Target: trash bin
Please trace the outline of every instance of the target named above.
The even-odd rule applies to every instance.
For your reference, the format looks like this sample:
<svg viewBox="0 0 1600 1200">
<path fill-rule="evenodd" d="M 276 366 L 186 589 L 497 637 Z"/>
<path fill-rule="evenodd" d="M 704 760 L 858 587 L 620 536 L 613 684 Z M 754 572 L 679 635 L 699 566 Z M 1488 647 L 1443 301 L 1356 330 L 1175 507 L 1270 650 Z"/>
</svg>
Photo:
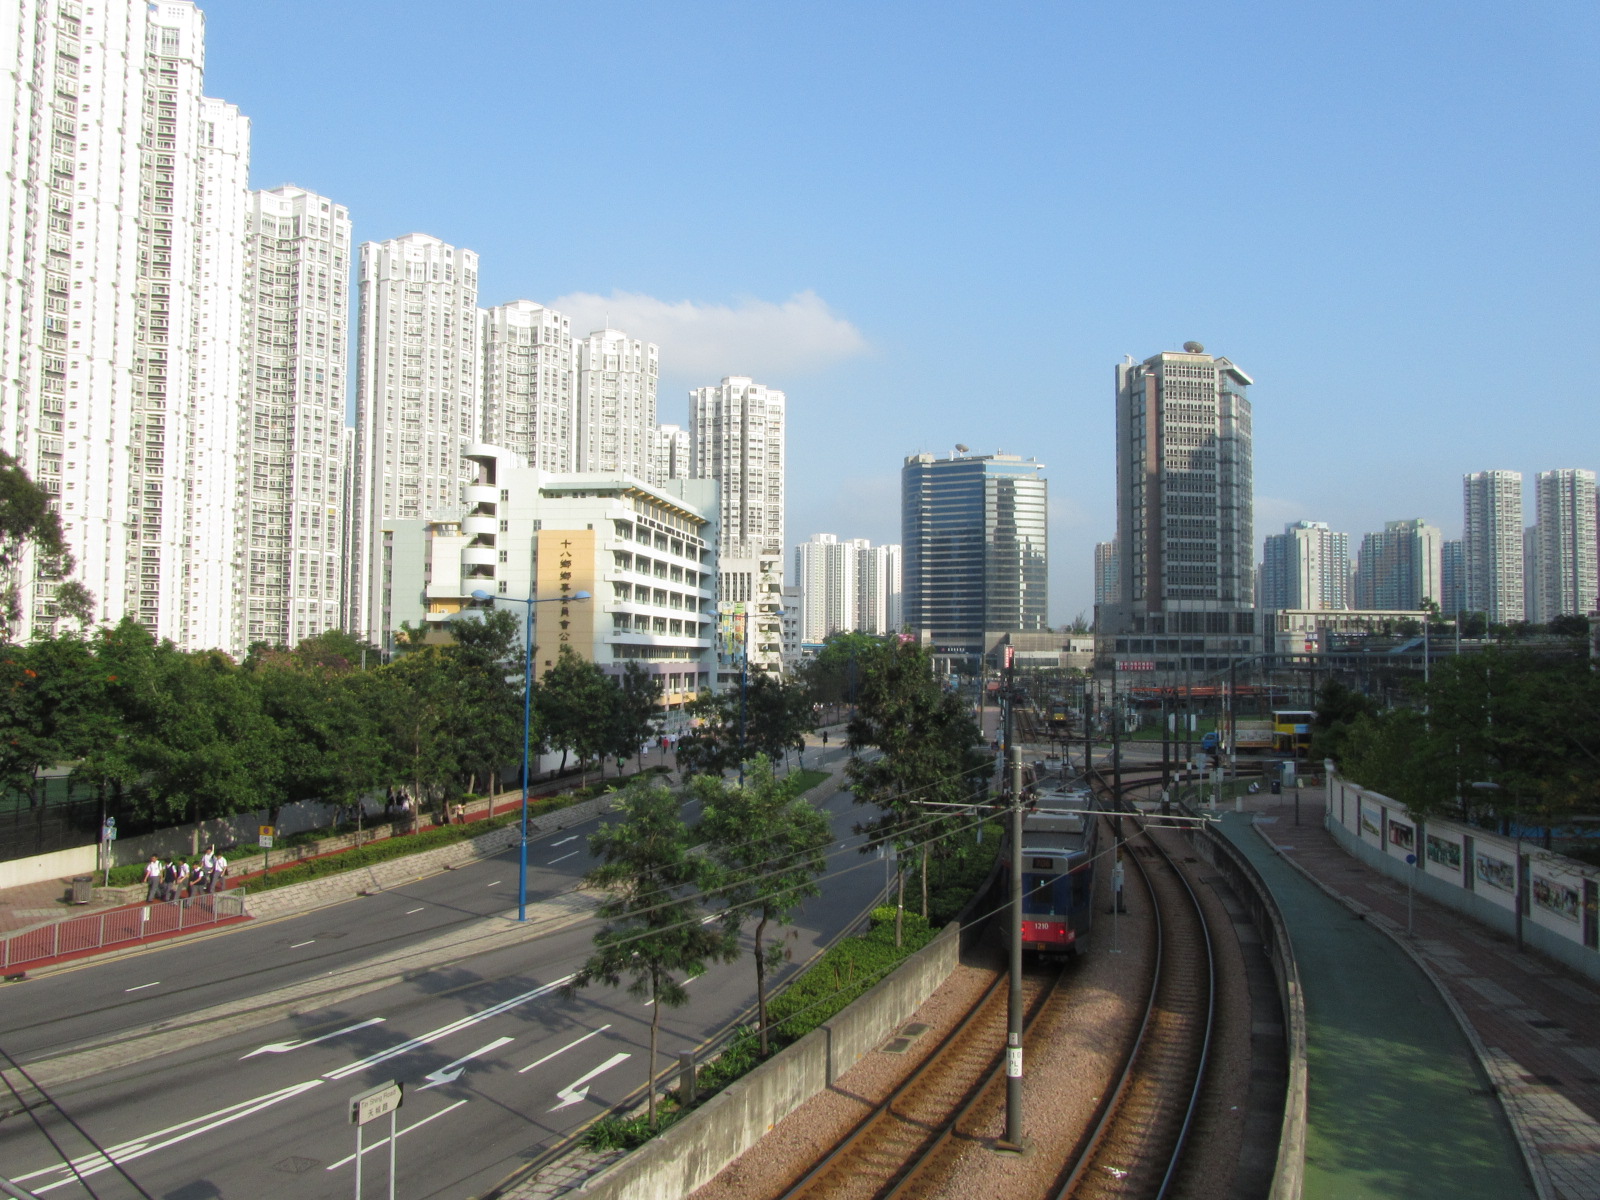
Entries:
<svg viewBox="0 0 1600 1200">
<path fill-rule="evenodd" d="M 93 876 L 89 875 L 75 876 L 71 881 L 71 903 L 77 905 L 90 903 L 93 897 Z"/>
</svg>

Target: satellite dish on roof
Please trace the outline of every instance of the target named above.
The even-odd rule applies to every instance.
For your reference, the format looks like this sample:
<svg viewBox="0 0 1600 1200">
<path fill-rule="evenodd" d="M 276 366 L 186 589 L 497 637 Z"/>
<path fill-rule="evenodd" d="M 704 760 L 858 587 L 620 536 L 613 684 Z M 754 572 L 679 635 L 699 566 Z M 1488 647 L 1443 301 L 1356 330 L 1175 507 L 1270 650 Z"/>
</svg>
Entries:
<svg viewBox="0 0 1600 1200">
<path fill-rule="evenodd" d="M 963 444 L 956 444 L 954 448 L 957 452 L 965 454 L 969 452 L 969 447 Z"/>
<path fill-rule="evenodd" d="M 1183 350 L 1188 353 L 1195 354 L 1200 354 L 1204 352 L 1204 348 L 1203 344 L 1196 341 L 1186 341 L 1183 346 Z"/>
</svg>

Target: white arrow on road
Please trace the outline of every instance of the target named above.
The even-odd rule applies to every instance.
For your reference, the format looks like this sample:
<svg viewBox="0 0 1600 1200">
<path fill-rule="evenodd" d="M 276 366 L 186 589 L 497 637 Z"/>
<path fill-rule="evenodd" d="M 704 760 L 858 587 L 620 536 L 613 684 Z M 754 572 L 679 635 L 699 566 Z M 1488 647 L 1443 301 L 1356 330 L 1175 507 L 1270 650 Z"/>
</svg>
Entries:
<svg viewBox="0 0 1600 1200">
<path fill-rule="evenodd" d="M 513 1041 L 513 1037 L 503 1036 L 458 1059 L 444 1067 L 430 1073 L 425 1077 L 427 1081 L 416 1090 L 423 1090 L 454 1081 L 464 1073 L 464 1064 Z"/>
<path fill-rule="evenodd" d="M 588 1082 L 630 1057 L 630 1053 L 622 1052 L 614 1055 L 603 1064 L 580 1077 L 567 1087 L 559 1090 L 557 1094 L 561 1102 L 548 1111 L 553 1112 L 579 1103 L 585 1100 L 589 1091 Z"/>
<path fill-rule="evenodd" d="M 499 1015 L 523 1004 L 557 990 L 574 977 L 569 975 L 447 1024 L 427 1033 L 410 1039 L 395 1046 L 333 1071 L 323 1073 L 323 1078 L 337 1080 L 363 1071 L 375 1065 L 441 1039 Z"/>
<path fill-rule="evenodd" d="M 242 1056 L 240 1061 L 262 1054 L 280 1054 L 329 1040 L 354 1031 L 384 1022 L 385 1018 L 375 1017 L 315 1038 L 302 1041 L 287 1042 L 265 1045 Z"/>
</svg>

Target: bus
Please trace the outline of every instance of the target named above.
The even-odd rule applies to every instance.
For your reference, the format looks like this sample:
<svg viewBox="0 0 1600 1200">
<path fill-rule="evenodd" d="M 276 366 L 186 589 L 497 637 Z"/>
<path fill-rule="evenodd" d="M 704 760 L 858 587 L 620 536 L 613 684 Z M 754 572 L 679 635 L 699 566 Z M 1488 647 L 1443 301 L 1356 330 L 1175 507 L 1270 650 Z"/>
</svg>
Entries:
<svg viewBox="0 0 1600 1200">
<path fill-rule="evenodd" d="M 1312 728 L 1317 713 L 1313 710 L 1274 710 L 1272 715 L 1274 752 L 1304 762 L 1309 756 Z"/>
</svg>

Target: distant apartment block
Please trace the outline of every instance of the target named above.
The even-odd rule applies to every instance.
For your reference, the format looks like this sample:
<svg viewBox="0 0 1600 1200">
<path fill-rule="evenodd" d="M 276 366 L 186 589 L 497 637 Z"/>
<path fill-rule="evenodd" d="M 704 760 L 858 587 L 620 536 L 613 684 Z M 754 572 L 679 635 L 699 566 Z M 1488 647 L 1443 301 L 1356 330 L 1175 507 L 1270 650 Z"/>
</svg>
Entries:
<svg viewBox="0 0 1600 1200">
<path fill-rule="evenodd" d="M 1441 542 L 1441 596 L 1439 601 L 1441 613 L 1450 618 L 1467 610 L 1466 573 L 1465 568 L 1465 543 L 1458 538 Z"/>
<path fill-rule="evenodd" d="M 1533 572 L 1526 576 L 1528 593 L 1535 614 L 1528 619 L 1547 622 L 1558 616 L 1590 614 L 1597 608 L 1596 514 L 1596 473 L 1590 470 L 1563 469 L 1540 472 L 1535 479 L 1535 539 Z"/>
<path fill-rule="evenodd" d="M 691 477 L 692 459 L 692 445 L 688 431 L 674 424 L 658 424 L 650 433 L 650 461 L 647 479 L 653 484 L 659 484 L 669 480 Z"/>
<path fill-rule="evenodd" d="M 342 624 L 341 583 L 345 551 L 345 423 L 352 226 L 347 209 L 316 193 L 287 186 L 251 194 L 248 218 L 251 270 L 247 282 L 246 389 L 241 432 L 244 462 L 240 484 L 240 627 L 240 644 L 292 645 Z"/>
<path fill-rule="evenodd" d="M 1286 524 L 1283 534 L 1269 535 L 1265 538 L 1257 604 L 1260 609 L 1341 610 L 1349 607 L 1350 558 L 1348 534 L 1331 530 L 1326 523 L 1302 521 Z"/>
<path fill-rule="evenodd" d="M 1522 476 L 1518 471 L 1490 470 L 1463 476 L 1464 546 L 1466 571 L 1467 611 L 1484 612 L 1491 623 L 1506 623 L 1521 620 L 1525 617 Z"/>
<path fill-rule="evenodd" d="M 481 441 L 511 450 L 531 465 L 554 473 L 574 470 L 575 408 L 574 349 L 569 318 L 533 301 L 519 300 L 479 311 L 482 392 Z"/>
<path fill-rule="evenodd" d="M 1356 571 L 1356 609 L 1364 611 L 1419 611 L 1428 599 L 1438 603 L 1442 593 L 1442 534 L 1438 528 L 1418 519 L 1387 522 L 1383 532 L 1364 535 Z"/>
<path fill-rule="evenodd" d="M 626 473 L 642 479 L 649 477 L 656 419 L 659 347 L 608 327 L 576 342 L 574 361 L 577 382 L 574 469 L 592 473 Z"/>
<path fill-rule="evenodd" d="M 1118 586 L 1118 563 L 1116 541 L 1096 543 L 1094 550 L 1093 569 L 1094 591 L 1094 604 L 1097 609 L 1116 602 L 1119 597 Z"/>
<path fill-rule="evenodd" d="M 898 629 L 901 604 L 900 546 L 892 545 L 873 546 L 867 539 L 852 539 L 841 542 L 833 534 L 818 534 L 795 547 L 795 569 L 799 606 L 799 636 L 803 643 L 817 643 L 834 633 L 854 631 L 881 634 Z"/>
<path fill-rule="evenodd" d="M 358 475 L 355 501 L 361 529 L 346 559 L 354 579 L 346 628 L 373 639 L 381 634 L 382 526 L 389 520 L 433 521 L 460 515 L 464 486 L 477 476 L 463 455 L 481 429 L 478 366 L 477 254 L 415 232 L 383 243 L 365 243 L 361 248 L 357 395 Z"/>
</svg>

